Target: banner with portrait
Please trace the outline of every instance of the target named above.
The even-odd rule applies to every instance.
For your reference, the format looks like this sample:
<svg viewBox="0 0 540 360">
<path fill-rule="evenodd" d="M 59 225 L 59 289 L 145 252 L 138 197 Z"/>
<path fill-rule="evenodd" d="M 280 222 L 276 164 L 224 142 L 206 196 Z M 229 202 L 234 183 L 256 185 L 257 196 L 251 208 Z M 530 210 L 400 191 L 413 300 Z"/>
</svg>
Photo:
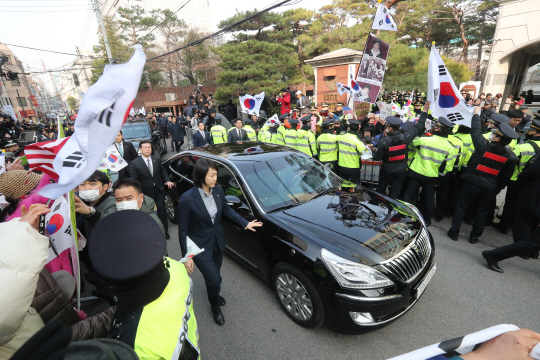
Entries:
<svg viewBox="0 0 540 360">
<path fill-rule="evenodd" d="M 372 104 L 375 103 L 383 81 L 386 68 L 386 63 L 390 47 L 390 45 L 381 40 L 370 32 L 366 44 L 365 51 L 362 57 L 356 78 L 356 82 L 360 85 L 364 92 L 369 95 L 363 100 Z"/>
</svg>

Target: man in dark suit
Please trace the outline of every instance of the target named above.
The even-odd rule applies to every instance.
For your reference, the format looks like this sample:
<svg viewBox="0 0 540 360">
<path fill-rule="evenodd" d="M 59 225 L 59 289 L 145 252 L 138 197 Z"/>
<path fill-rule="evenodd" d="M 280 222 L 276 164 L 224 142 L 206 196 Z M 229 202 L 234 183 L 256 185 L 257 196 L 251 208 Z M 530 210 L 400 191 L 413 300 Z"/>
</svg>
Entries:
<svg viewBox="0 0 540 360">
<path fill-rule="evenodd" d="M 176 185 L 171 181 L 165 169 L 161 164 L 161 159 L 157 156 L 151 156 L 152 148 L 151 142 L 147 140 L 142 140 L 139 147 L 142 155 L 130 163 L 130 177 L 140 182 L 143 194 L 148 196 L 155 200 L 157 210 L 157 214 L 164 226 L 166 234 L 166 238 L 170 239 L 168 232 L 168 225 L 167 216 L 165 208 L 164 194 L 165 186 L 171 188 Z"/>
<path fill-rule="evenodd" d="M 198 127 L 198 131 L 194 132 L 193 137 L 193 147 L 195 148 L 209 145 L 213 145 L 213 141 L 211 136 L 209 132 L 204 129 L 205 126 L 203 122 L 199 122 Z"/>
<path fill-rule="evenodd" d="M 249 138 L 247 132 L 243 129 L 242 128 L 242 120 L 240 119 L 236 119 L 234 123 L 235 128 L 231 128 L 228 132 L 228 142 L 231 143 L 241 143 L 244 141 L 249 141 Z"/>
<path fill-rule="evenodd" d="M 130 173 L 130 166 L 129 168 L 130 163 L 138 157 L 137 151 L 135 149 L 132 143 L 127 141 L 123 141 L 123 135 L 121 130 L 115 139 L 114 144 L 118 151 L 122 157 L 129 165 L 125 167 L 118 172 L 118 179 L 123 179 L 121 178 L 129 177 Z"/>
</svg>

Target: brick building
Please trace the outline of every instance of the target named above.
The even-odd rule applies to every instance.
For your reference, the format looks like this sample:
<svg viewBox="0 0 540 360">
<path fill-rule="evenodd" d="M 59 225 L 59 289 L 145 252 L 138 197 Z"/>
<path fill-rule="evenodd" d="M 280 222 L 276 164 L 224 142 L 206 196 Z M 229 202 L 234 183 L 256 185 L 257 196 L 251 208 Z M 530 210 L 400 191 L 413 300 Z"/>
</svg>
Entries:
<svg viewBox="0 0 540 360">
<path fill-rule="evenodd" d="M 183 112 L 184 108 L 189 105 L 189 96 L 193 94 L 194 86 L 189 86 L 185 87 L 171 87 L 143 90 L 139 90 L 133 106 L 135 108 L 141 108 L 144 106 L 146 112 L 167 112 L 171 113 L 175 116 Z M 201 93 L 207 95 L 210 93 L 215 93 L 217 87 L 213 86 L 204 86 L 200 88 Z"/>
</svg>

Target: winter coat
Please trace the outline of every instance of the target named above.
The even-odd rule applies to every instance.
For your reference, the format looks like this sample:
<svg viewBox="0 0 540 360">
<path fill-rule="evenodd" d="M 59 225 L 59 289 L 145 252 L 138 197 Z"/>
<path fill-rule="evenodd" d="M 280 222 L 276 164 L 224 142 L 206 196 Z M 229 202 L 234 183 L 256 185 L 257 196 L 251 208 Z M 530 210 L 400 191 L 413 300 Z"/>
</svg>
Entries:
<svg viewBox="0 0 540 360">
<path fill-rule="evenodd" d="M 34 229 L 29 223 L 19 221 L 19 217 L 8 222 L 0 223 L 0 234 L 9 234 L 9 236 L 0 236 L 0 283 L 2 287 L 0 294 L 0 359 L 7 359 L 43 326 L 43 322 L 36 310 L 30 307 L 38 279 L 48 257 L 49 240 Z"/>
<path fill-rule="evenodd" d="M 282 94 L 281 103 L 281 115 L 287 114 L 290 112 L 291 106 L 291 97 L 289 93 L 285 93 L 284 97 Z"/>
<path fill-rule="evenodd" d="M 106 337 L 109 331 L 115 307 L 109 307 L 103 312 L 79 321 L 79 317 L 72 304 L 48 270 L 44 268 L 40 274 L 32 303 L 32 307 L 36 310 L 45 324 L 54 319 L 60 319 L 64 326 L 70 326 L 72 330 L 72 341 L 86 340 L 96 338 L 102 338 Z"/>
<path fill-rule="evenodd" d="M 155 202 L 151 197 L 144 195 L 143 205 L 142 203 L 140 210 L 148 214 L 156 221 L 163 232 L 165 235 L 165 230 L 163 225 L 161 221 L 158 217 L 155 211 L 156 206 Z"/>
<path fill-rule="evenodd" d="M 84 216 L 83 227 L 82 231 L 84 236 L 89 239 L 93 229 L 96 225 L 98 221 L 107 215 L 117 211 L 116 204 L 114 197 L 109 193 L 105 193 L 98 201 L 93 207 L 95 208 L 96 212 L 91 216 Z M 89 204 L 85 202 L 87 205 Z"/>
<path fill-rule="evenodd" d="M 169 133 L 174 141 L 178 143 L 178 142 L 182 142 L 184 136 L 182 126 L 178 122 L 174 123 L 169 121 L 168 125 L 168 129 Z"/>
</svg>

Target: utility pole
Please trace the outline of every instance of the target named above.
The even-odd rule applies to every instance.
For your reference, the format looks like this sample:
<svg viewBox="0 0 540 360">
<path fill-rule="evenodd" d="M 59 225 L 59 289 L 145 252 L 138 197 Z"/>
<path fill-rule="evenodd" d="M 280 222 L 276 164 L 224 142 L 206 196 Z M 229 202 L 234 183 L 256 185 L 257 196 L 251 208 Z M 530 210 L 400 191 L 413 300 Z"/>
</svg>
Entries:
<svg viewBox="0 0 540 360">
<path fill-rule="evenodd" d="M 82 59 L 82 55 L 81 57 L 80 52 L 78 46 L 76 46 L 76 53 L 78 54 L 82 70 L 85 76 L 86 85 L 86 89 L 85 92 L 89 90 L 88 89 L 90 86 L 90 82 L 87 76 L 87 73 L 85 68 L 84 70 L 84 65 Z"/>
<path fill-rule="evenodd" d="M 108 58 L 109 58 L 109 63 L 112 64 L 113 62 L 111 51 L 109 44 L 108 39 L 101 12 L 98 0 L 94 0 L 95 9 L 97 14 L 98 21 L 99 21 L 102 34 Z"/>
<path fill-rule="evenodd" d="M 25 112 L 24 106 L 20 97 L 18 89 L 16 90 L 17 94 L 17 102 L 19 103 L 23 110 L 23 115 L 24 113 L 23 117 L 27 117 L 26 114 L 26 110 Z"/>
</svg>

